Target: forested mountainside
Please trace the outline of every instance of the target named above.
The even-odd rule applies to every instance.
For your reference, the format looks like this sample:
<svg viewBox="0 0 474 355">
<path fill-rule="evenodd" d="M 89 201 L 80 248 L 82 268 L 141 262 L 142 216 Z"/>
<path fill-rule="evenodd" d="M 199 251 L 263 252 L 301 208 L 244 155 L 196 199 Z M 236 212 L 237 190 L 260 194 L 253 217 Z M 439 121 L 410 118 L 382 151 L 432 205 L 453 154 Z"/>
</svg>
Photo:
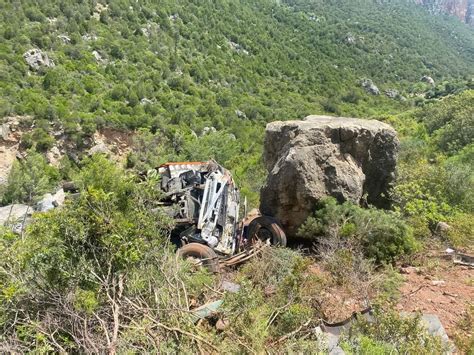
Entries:
<svg viewBox="0 0 474 355">
<path fill-rule="evenodd" d="M 2 1 L 2 10 L 1 107 L 3 116 L 30 115 L 36 120 L 36 136 L 45 136 L 44 131 L 53 123 L 79 145 L 99 127 L 106 125 L 134 129 L 142 127 L 161 132 L 172 144 L 174 154 L 183 159 L 197 159 L 211 152 L 223 162 L 242 159 L 251 160 L 261 141 L 261 130 L 265 122 L 278 119 L 299 118 L 311 113 L 325 112 L 355 116 L 367 116 L 389 112 L 394 113 L 409 108 L 414 98 L 426 93 L 431 97 L 453 92 L 468 85 L 474 71 L 474 37 L 471 30 L 453 19 L 432 17 L 419 6 L 403 3 L 300 1 L 225 1 L 213 2 L 191 1 L 132 2 L 124 1 L 101 3 L 93 1 L 76 3 L 41 1 L 34 3 Z M 202 144 L 188 144 L 194 131 L 199 136 L 205 127 L 215 127 L 219 135 L 230 133 L 238 139 L 230 147 L 214 149 L 202 148 Z M 34 68 L 26 62 L 25 54 L 32 49 L 40 49 L 49 61 Z M 360 84 L 371 79 L 380 95 L 370 95 Z M 425 75 L 433 78 L 437 86 L 419 81 Z M 385 97 L 385 89 L 394 99 Z"/>
<path fill-rule="evenodd" d="M 474 252 L 474 29 L 452 16 L 433 16 L 429 10 L 453 12 L 446 1 L 422 1 L 429 9 L 415 1 L 293 0 L 200 0 L 28 1 L 0 0 L 0 218 L 0 324 L 0 352 L 177 353 L 323 353 L 329 351 L 318 327 L 325 321 L 337 322 L 371 304 L 374 323 L 361 317 L 339 339 L 340 348 L 349 353 L 448 353 L 453 349 L 438 337 L 427 333 L 419 317 L 400 316 L 400 311 L 436 311 L 460 353 L 472 353 L 474 321 L 473 287 L 471 270 L 437 257 L 449 247 L 467 253 Z M 259 192 L 266 177 L 262 156 L 266 123 L 278 120 L 302 119 L 310 113 L 376 119 L 394 126 L 400 140 L 398 163 L 387 199 L 392 203 L 389 210 L 324 199 L 297 232 L 311 244 L 305 251 L 266 247 L 244 266 L 218 276 L 177 257 L 168 239 L 175 222 L 159 209 L 162 196 L 156 175 L 142 173 L 167 161 L 216 160 L 230 170 L 251 208 L 259 205 Z M 220 310 L 199 320 L 196 308 L 207 304 Z M 9 223 L 14 207 L 26 208 L 19 225 Z M 50 210 L 29 215 L 32 207 L 39 211 L 46 198 Z M 66 202 L 62 182 L 75 191 Z"/>
</svg>

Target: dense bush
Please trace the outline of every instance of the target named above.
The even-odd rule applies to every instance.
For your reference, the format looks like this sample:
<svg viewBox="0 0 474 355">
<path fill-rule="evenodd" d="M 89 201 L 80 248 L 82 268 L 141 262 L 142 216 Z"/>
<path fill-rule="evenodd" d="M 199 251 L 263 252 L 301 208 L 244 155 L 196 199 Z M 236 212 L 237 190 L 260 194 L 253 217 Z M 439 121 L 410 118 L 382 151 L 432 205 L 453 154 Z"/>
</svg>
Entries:
<svg viewBox="0 0 474 355">
<path fill-rule="evenodd" d="M 0 236 L 0 309 L 1 349 L 20 353 L 33 349 L 40 352 L 63 351 L 119 352 L 131 351 L 167 352 L 192 346 L 193 338 L 192 321 L 186 311 L 190 298 L 198 299 L 205 289 L 203 285 L 213 280 L 206 272 L 190 273 L 186 264 L 177 260 L 166 238 L 171 224 L 168 218 L 155 209 L 158 193 L 155 180 L 137 184 L 103 157 L 95 157 L 87 162 L 77 180 L 83 183 L 80 198 L 66 202 L 64 208 L 37 215 L 22 239 L 2 230 Z M 189 328 L 189 338 L 176 340 L 172 329 L 178 325 L 183 329 Z"/>
<path fill-rule="evenodd" d="M 360 249 L 366 257 L 371 258 L 379 262 L 392 262 L 399 256 L 413 252 L 416 246 L 411 229 L 400 216 L 388 211 L 373 209 L 364 209 L 352 203 L 348 202 L 341 205 L 334 198 L 327 198 L 321 202 L 313 216 L 309 217 L 299 230 L 300 236 L 314 240 L 323 245 L 326 241 L 330 243 L 339 241 L 351 247 L 348 249 Z"/>
<path fill-rule="evenodd" d="M 398 210 L 406 217 L 414 227 L 416 236 L 425 239 L 434 233 L 438 222 L 447 222 L 453 227 L 444 242 L 452 246 L 472 248 L 472 233 L 468 232 L 469 226 L 467 221 L 472 220 L 474 204 L 474 159 L 471 126 L 474 115 L 473 94 L 472 90 L 440 101 L 433 102 L 420 109 L 404 114 L 393 120 L 402 137 L 402 150 L 399 161 L 397 182 L 392 197 Z"/>
<path fill-rule="evenodd" d="M 458 95 L 447 98 L 425 106 L 417 116 L 421 119 L 426 126 L 429 132 L 433 137 L 434 142 L 440 150 L 449 154 L 453 154 L 459 151 L 463 148 L 474 143 L 474 116 L 473 112 L 474 102 L 474 90 L 468 90 Z"/>
<path fill-rule="evenodd" d="M 60 176 L 59 171 L 55 168 L 49 165 L 44 157 L 40 154 L 31 150 L 27 152 L 27 157 L 23 160 L 15 162 L 9 175 L 6 186 L 0 186 L 1 204 L 17 203 L 33 203 L 44 194 L 51 191 L 58 183 Z"/>
<path fill-rule="evenodd" d="M 363 317 L 361 317 L 351 326 L 342 343 L 342 348 L 347 352 L 351 354 L 416 354 L 442 354 L 447 353 L 451 350 L 448 345 L 442 342 L 441 338 L 428 334 L 426 328 L 419 315 L 401 315 L 396 311 L 389 308 L 384 308 L 377 306 L 374 310 L 372 320 L 368 320 Z"/>
</svg>

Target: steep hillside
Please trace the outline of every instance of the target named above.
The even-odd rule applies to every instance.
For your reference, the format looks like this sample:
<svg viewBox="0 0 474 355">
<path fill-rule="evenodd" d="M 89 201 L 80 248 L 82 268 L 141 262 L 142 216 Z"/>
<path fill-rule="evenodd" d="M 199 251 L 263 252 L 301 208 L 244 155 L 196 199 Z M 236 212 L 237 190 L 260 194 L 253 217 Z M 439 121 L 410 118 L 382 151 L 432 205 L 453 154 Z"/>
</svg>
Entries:
<svg viewBox="0 0 474 355">
<path fill-rule="evenodd" d="M 408 88 L 426 74 L 437 80 L 468 77 L 474 72 L 474 39 L 472 32 L 447 19 L 432 19 L 420 9 L 406 5 L 378 5 L 374 3 L 355 4 L 350 1 L 340 1 L 330 4 L 324 1 L 288 1 L 286 5 L 277 5 L 272 1 L 204 2 L 188 1 L 164 1 L 157 5 L 138 2 L 113 2 L 109 5 L 86 3 L 76 5 L 43 1 L 36 5 L 2 3 L 2 34 L 1 83 L 3 91 L 2 114 L 33 114 L 38 118 L 57 119 L 82 123 L 110 122 L 131 127 L 157 125 L 157 120 L 189 124 L 199 131 L 205 124 L 228 125 L 226 119 L 237 118 L 234 112 L 237 108 L 251 119 L 267 119 L 297 116 L 327 108 L 334 110 L 324 99 L 342 100 L 340 111 L 353 111 L 352 105 L 362 93 L 358 88 L 358 80 L 367 77 L 383 88 Z M 22 55 L 32 48 L 39 48 L 53 60 L 55 67 L 30 70 Z M 359 104 L 366 108 L 374 105 L 368 97 Z M 148 105 L 138 105 L 143 98 Z"/>
<path fill-rule="evenodd" d="M 415 4 L 340 1 L 229 1 L 207 2 L 187 0 L 175 1 L 166 0 L 158 4 L 130 1 L 68 3 L 44 1 L 33 3 L 1 2 L 0 87 L 0 116 L 30 116 L 22 121 L 26 126 L 34 120 L 35 129 L 25 147 L 37 146 L 47 150 L 53 147 L 52 131 L 62 133 L 69 146 L 82 151 L 97 128 L 108 126 L 130 129 L 147 128 L 159 134 L 168 154 L 161 159 L 204 159 L 212 156 L 236 171 L 237 167 L 253 165 L 260 159 L 263 124 L 271 120 L 301 117 L 311 113 L 324 113 L 366 116 L 406 110 L 412 103 L 407 97 L 433 96 L 459 90 L 474 72 L 474 33 L 455 19 L 433 17 Z M 371 79 L 378 88 L 367 87 L 372 93 L 361 87 L 362 79 Z M 433 77 L 438 86 L 420 82 L 423 75 Z M 256 174 L 252 169 L 243 168 L 242 179 Z M 249 179 L 258 183 L 249 190 L 257 191 L 261 178 Z M 198 138 L 203 132 L 211 132 L 210 136 Z"/>
<path fill-rule="evenodd" d="M 370 305 L 372 317 L 356 317 L 333 345 L 354 354 L 442 354 L 451 352 L 451 345 L 427 331 L 423 320 L 400 311 L 436 313 L 461 354 L 474 349 L 474 286 L 469 268 L 452 262 L 458 254 L 474 252 L 474 30 L 452 16 L 434 16 L 411 0 L 214 0 L 7 1 L 0 1 L 0 353 L 244 353 L 328 353 L 329 345 L 321 332 Z M 231 171 L 251 207 L 258 206 L 260 189 L 266 177 L 262 156 L 265 125 L 274 120 L 300 119 L 311 113 L 375 118 L 396 128 L 400 143 L 395 173 L 395 152 L 387 160 L 389 143 L 398 152 L 395 138 L 368 145 L 365 151 L 381 168 L 370 167 L 370 175 L 390 175 L 386 210 L 366 206 L 364 192 L 368 174 L 353 157 L 359 149 L 339 149 L 333 142 L 356 134 L 337 129 L 327 139 L 328 157 L 346 161 L 348 173 L 341 178 L 335 167 L 306 149 L 302 154 L 319 164 L 312 169 L 304 162 L 279 171 L 298 169 L 325 173 L 331 189 L 342 195 L 337 184 L 359 184 L 361 205 L 322 198 L 304 223 L 293 227 L 310 248 L 304 251 L 256 244 L 255 252 L 238 256 L 248 263 L 214 275 L 199 266 L 195 257 L 182 261 L 169 239 L 177 221 L 163 210 L 163 193 L 156 173 L 142 174 L 166 161 L 215 159 Z M 179 234 L 203 243 L 190 247 L 207 250 L 205 264 L 216 260 L 199 237 L 200 229 L 188 228 Z M 291 174 L 280 190 L 309 185 L 314 176 L 300 182 Z M 181 202 L 199 206 L 192 194 Z M 349 141 L 361 148 L 361 136 Z M 285 209 L 299 211 L 305 202 Z M 304 140 L 321 143 L 319 135 Z M 194 176 L 187 183 L 202 186 Z M 274 147 L 282 143 L 277 139 L 268 139 Z"/>
</svg>

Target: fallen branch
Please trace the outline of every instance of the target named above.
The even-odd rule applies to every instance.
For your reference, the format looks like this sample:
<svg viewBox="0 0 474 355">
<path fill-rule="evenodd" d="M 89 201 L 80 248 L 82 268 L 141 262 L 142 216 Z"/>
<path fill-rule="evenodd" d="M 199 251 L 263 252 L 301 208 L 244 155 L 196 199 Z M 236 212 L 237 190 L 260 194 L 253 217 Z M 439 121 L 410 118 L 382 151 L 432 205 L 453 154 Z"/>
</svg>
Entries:
<svg viewBox="0 0 474 355">
<path fill-rule="evenodd" d="M 295 330 L 281 337 L 271 344 L 272 346 L 280 343 L 297 334 L 311 323 L 311 319 L 309 319 L 309 320 Z"/>
<path fill-rule="evenodd" d="M 217 352 L 219 352 L 219 349 L 209 342 L 200 336 L 184 330 L 176 327 L 171 327 L 164 324 L 158 321 L 149 315 L 147 314 L 143 314 L 146 318 L 153 322 L 153 324 L 159 327 L 169 331 L 172 332 L 180 333 L 180 334 L 188 336 L 195 340 L 199 341 L 205 344 Z M 135 308 L 138 310 L 142 309 L 129 299 L 130 298 L 125 297 L 125 300 Z"/>
</svg>

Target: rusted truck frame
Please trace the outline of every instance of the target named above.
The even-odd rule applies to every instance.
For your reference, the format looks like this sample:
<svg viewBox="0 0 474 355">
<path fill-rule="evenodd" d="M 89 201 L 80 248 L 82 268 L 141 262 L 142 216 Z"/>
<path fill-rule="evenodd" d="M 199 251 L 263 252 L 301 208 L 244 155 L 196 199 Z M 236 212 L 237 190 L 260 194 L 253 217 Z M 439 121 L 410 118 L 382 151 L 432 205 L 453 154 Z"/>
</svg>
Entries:
<svg viewBox="0 0 474 355">
<path fill-rule="evenodd" d="M 167 212 L 176 222 L 176 227 L 171 236 L 174 243 L 178 245 L 180 256 L 195 258 L 213 271 L 218 271 L 220 265 L 232 265 L 247 259 L 256 252 L 251 250 L 256 241 L 276 245 L 286 246 L 286 236 L 277 221 L 271 217 L 254 214 L 241 220 L 238 218 L 241 212 L 240 193 L 229 171 L 225 169 L 214 161 L 206 162 L 178 162 L 162 164 L 158 169 L 161 179 L 161 188 L 165 195 L 162 201 L 163 206 Z"/>
</svg>

